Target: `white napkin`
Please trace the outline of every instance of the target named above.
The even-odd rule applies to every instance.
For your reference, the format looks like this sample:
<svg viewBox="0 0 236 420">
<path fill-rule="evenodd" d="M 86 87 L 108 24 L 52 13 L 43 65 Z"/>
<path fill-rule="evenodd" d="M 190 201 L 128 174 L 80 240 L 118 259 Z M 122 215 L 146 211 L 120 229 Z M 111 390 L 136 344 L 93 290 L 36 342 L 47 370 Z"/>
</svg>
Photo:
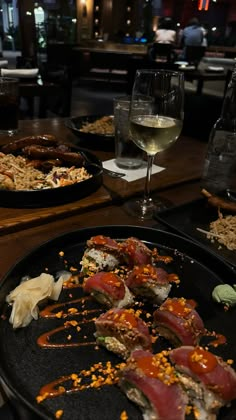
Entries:
<svg viewBox="0 0 236 420">
<path fill-rule="evenodd" d="M 7 77 L 11 77 L 28 78 L 32 78 L 37 77 L 39 70 L 38 68 L 33 68 L 35 69 L 1 69 L 1 75 Z"/>
<path fill-rule="evenodd" d="M 117 172 L 121 173 L 125 173 L 125 176 L 120 179 L 125 180 L 131 182 L 145 177 L 147 172 L 147 165 L 145 161 L 140 168 L 136 169 L 126 169 L 120 168 L 116 165 L 115 160 L 116 159 L 110 159 L 112 160 L 105 161 L 102 163 L 104 168 Z M 154 174 L 163 171 L 165 168 L 155 165 L 153 165 L 152 170 L 152 174 Z"/>
</svg>

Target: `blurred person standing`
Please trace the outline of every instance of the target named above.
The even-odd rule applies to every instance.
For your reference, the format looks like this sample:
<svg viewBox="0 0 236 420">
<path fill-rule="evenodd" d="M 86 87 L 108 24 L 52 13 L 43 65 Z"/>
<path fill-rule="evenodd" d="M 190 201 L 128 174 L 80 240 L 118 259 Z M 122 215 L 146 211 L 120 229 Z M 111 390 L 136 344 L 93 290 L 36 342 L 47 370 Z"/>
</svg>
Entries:
<svg viewBox="0 0 236 420">
<path fill-rule="evenodd" d="M 176 42 L 177 34 L 175 30 L 173 28 L 173 22 L 171 18 L 169 17 L 165 17 L 160 23 L 160 25 L 158 29 L 157 29 L 155 33 L 155 37 L 154 41 L 158 43 L 171 44 L 173 44 L 173 46 Z"/>
<path fill-rule="evenodd" d="M 199 20 L 196 18 L 192 18 L 189 22 L 187 26 L 183 30 L 181 42 L 183 47 L 188 46 L 201 46 L 203 41 L 203 32 L 202 28 L 199 23 Z"/>
<path fill-rule="evenodd" d="M 187 26 L 183 29 L 181 41 L 181 47 L 183 48 L 183 52 L 182 53 L 179 57 L 179 59 L 184 60 L 186 59 L 186 47 L 189 46 L 202 46 L 204 36 L 202 28 L 200 25 L 199 20 L 196 18 L 192 18 L 189 22 Z"/>
</svg>

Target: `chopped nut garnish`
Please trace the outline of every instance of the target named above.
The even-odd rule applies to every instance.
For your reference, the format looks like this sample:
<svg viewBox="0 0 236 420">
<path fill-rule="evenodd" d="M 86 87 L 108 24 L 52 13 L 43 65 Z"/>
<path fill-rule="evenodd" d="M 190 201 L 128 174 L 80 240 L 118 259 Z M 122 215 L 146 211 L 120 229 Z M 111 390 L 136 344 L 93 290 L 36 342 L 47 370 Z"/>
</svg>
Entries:
<svg viewBox="0 0 236 420">
<path fill-rule="evenodd" d="M 55 418 L 58 419 L 60 419 L 61 418 L 63 414 L 63 410 L 57 410 L 55 414 Z"/>
</svg>

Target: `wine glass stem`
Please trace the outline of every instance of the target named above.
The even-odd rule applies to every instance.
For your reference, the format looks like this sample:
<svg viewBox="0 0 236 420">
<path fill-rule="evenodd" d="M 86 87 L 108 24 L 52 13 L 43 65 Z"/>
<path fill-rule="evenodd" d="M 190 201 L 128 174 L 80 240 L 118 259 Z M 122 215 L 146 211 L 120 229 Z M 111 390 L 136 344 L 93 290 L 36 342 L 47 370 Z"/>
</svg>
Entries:
<svg viewBox="0 0 236 420">
<path fill-rule="evenodd" d="M 148 153 L 147 158 L 147 171 L 145 183 L 144 194 L 144 200 L 148 201 L 149 199 L 150 201 L 150 181 L 152 172 L 152 168 L 155 155 L 149 155 Z"/>
</svg>

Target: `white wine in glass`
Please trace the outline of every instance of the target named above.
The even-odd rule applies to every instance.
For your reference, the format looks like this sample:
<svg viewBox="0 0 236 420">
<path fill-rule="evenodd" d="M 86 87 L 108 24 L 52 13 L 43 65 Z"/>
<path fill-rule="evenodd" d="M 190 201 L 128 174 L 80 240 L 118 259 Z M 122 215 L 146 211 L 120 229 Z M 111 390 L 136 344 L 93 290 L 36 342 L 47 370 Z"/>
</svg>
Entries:
<svg viewBox="0 0 236 420">
<path fill-rule="evenodd" d="M 182 130 L 184 114 L 183 108 L 184 100 L 184 77 L 182 73 L 173 71 L 149 69 L 139 69 L 136 73 L 132 94 L 129 119 L 130 125 L 130 130 L 133 142 L 141 149 L 147 153 L 147 173 L 145 182 L 144 197 L 140 199 L 129 201 L 126 206 L 130 213 L 144 219 L 148 219 L 152 218 L 154 213 L 164 207 L 162 203 L 154 202 L 150 195 L 150 180 L 153 162 L 156 154 L 164 150 L 177 140 Z M 139 105 L 145 100 L 145 108 Z"/>
</svg>

